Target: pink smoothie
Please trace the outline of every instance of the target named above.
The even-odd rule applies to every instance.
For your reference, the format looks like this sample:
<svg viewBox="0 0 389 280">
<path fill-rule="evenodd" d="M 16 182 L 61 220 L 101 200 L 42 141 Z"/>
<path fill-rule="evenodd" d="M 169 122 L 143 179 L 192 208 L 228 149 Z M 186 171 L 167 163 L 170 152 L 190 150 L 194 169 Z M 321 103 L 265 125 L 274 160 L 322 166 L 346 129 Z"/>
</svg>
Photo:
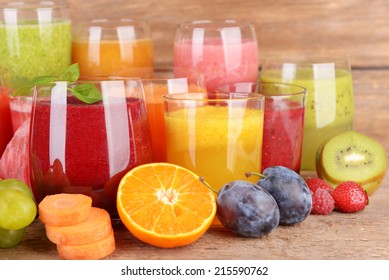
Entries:
<svg viewBox="0 0 389 280">
<path fill-rule="evenodd" d="M 128 120 L 112 118 L 107 118 L 107 107 L 101 102 L 91 105 L 82 104 L 73 97 L 68 97 L 68 105 L 57 105 L 56 112 L 66 112 L 65 118 L 59 117 L 57 118 L 64 121 L 53 125 L 53 115 L 49 116 L 52 110 L 48 101 L 41 101 L 37 102 L 32 120 L 34 129 L 31 136 L 31 152 L 32 187 L 37 202 L 41 201 L 46 195 L 64 192 L 69 193 L 83 193 L 92 197 L 94 206 L 105 208 L 112 214 L 116 214 L 116 194 L 119 181 L 126 172 L 136 166 L 151 161 L 151 143 L 147 120 L 142 112 L 144 104 L 139 99 L 131 98 L 127 99 L 127 104 L 115 104 L 109 108 L 110 112 L 121 110 L 127 111 Z"/>
<path fill-rule="evenodd" d="M 204 75 L 206 87 L 208 91 L 215 91 L 217 87 L 227 84 L 239 82 L 256 82 L 258 75 L 258 46 L 255 40 L 247 39 L 243 41 L 224 45 L 222 39 L 212 38 L 205 38 L 203 43 L 187 41 L 176 42 L 174 46 L 174 57 L 175 75 L 179 77 L 187 77 L 195 70 Z"/>
</svg>

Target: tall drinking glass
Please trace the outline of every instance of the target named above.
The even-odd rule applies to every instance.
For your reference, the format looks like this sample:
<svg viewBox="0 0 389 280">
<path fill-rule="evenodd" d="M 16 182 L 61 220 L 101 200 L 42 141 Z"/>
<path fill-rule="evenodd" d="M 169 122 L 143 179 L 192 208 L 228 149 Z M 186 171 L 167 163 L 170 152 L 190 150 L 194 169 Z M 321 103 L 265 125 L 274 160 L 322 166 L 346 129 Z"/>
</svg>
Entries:
<svg viewBox="0 0 389 280">
<path fill-rule="evenodd" d="M 200 76 L 195 78 L 177 78 L 170 76 L 166 72 L 163 76 L 160 72 L 151 79 L 143 79 L 149 124 L 151 133 L 153 157 L 153 162 L 167 162 L 166 147 L 166 138 L 164 118 L 163 96 L 168 94 L 179 93 L 205 92 L 204 80 Z"/>
<path fill-rule="evenodd" d="M 58 193 L 82 193 L 92 197 L 94 206 L 105 208 L 112 214 L 116 216 L 116 194 L 118 185 L 123 175 L 132 168 L 141 164 L 151 162 L 151 143 L 145 104 L 141 82 L 138 78 L 125 80 L 93 81 L 94 85 L 102 92 L 102 100 L 92 104 L 85 103 L 76 98 L 67 88 L 76 86 L 65 82 L 58 82 L 53 85 L 36 87 L 35 91 L 32 115 L 30 155 L 31 175 L 31 184 L 37 203 L 47 195 Z"/>
<path fill-rule="evenodd" d="M 198 21 L 184 22 L 177 27 L 174 46 L 174 66 L 182 68 L 177 68 L 177 74 L 183 75 L 180 71 L 190 71 L 190 69 L 194 69 L 204 75 L 206 86 L 208 91 L 213 91 L 219 86 L 231 83 L 242 82 L 253 82 L 257 80 L 258 76 L 258 45 L 254 26 L 250 22 L 231 20 L 200 20 Z"/>
<path fill-rule="evenodd" d="M 262 163 L 261 167 L 262 171 L 268 167 L 278 165 L 287 167 L 298 173 L 300 172 L 302 152 L 304 122 L 305 100 L 306 91 L 303 87 L 291 84 L 271 83 L 263 83 L 258 82 L 254 83 L 237 83 L 220 87 L 219 91 L 240 92 L 249 92 L 261 94 L 265 96 L 265 109 L 262 154 Z"/>
<path fill-rule="evenodd" d="M 104 77 L 109 76 L 128 77 L 151 78 L 153 74 L 154 54 L 153 45 L 150 28 L 147 22 L 138 20 L 126 19 L 117 20 L 109 19 L 98 19 L 84 22 L 80 22 L 74 25 L 73 41 L 72 46 L 72 61 L 79 64 L 81 76 L 97 76 Z"/>
<path fill-rule="evenodd" d="M 312 171 L 316 169 L 315 160 L 317 151 L 321 144 L 336 135 L 345 131 L 353 129 L 354 117 L 354 101 L 353 84 L 350 66 L 347 60 L 322 59 L 315 61 L 304 58 L 300 59 L 265 59 L 262 67 L 261 76 L 261 81 L 266 82 L 275 82 L 290 83 L 302 86 L 307 89 L 306 99 L 304 129 L 302 160 L 301 170 Z"/>
<path fill-rule="evenodd" d="M 71 63 L 71 24 L 68 3 L 64 1 L 27 1 L 25 2 L 9 2 L 0 4 L 0 48 L 0 67 L 8 69 L 10 78 L 10 87 L 15 88 L 20 87 L 38 76 L 49 75 L 59 76 Z M 30 116 L 32 99 L 32 92 L 30 96 L 10 96 L 10 106 L 14 131 Z"/>
<path fill-rule="evenodd" d="M 247 179 L 244 174 L 249 171 L 261 171 L 261 155 L 264 114 L 263 110 L 264 100 L 262 95 L 251 93 L 189 93 L 187 94 L 172 94 L 164 96 L 165 122 L 167 146 L 167 161 L 187 168 L 206 179 L 214 189 L 218 190 L 225 184 L 234 180 L 257 180 L 256 178 Z"/>
</svg>

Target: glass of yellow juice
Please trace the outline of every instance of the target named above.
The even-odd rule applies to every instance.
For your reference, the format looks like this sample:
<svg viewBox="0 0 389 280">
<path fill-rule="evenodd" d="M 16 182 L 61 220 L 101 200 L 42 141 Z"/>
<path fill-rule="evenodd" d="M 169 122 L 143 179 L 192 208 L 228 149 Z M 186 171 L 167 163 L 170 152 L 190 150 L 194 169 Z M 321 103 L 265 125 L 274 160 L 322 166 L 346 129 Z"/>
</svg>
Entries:
<svg viewBox="0 0 389 280">
<path fill-rule="evenodd" d="M 315 161 L 317 152 L 321 145 L 330 138 L 345 131 L 353 129 L 354 121 L 354 95 L 351 69 L 347 59 L 327 59 L 319 58 L 316 60 L 304 58 L 287 59 L 273 58 L 266 58 L 263 63 L 260 78 L 262 82 L 279 82 L 295 84 L 306 88 L 306 95 L 304 129 L 303 146 L 301 168 L 302 171 L 313 171 L 317 168 Z"/>
<path fill-rule="evenodd" d="M 151 36 L 151 30 L 149 24 L 145 21 L 130 19 L 96 19 L 74 24 L 72 43 L 72 63 L 79 63 L 80 73 L 83 76 L 107 77 L 110 76 L 147 78 L 151 78 L 153 74 L 154 62 L 154 53 L 153 42 Z"/>
<path fill-rule="evenodd" d="M 245 173 L 249 171 L 261 171 L 261 157 L 264 116 L 264 97 L 256 93 L 188 93 L 186 94 L 172 94 L 164 96 L 164 116 L 166 133 L 167 161 L 187 168 L 205 179 L 215 190 L 219 190 L 224 184 L 234 180 L 252 180 L 256 182 L 258 178 L 246 178 Z M 219 224 L 216 218 L 213 224 Z"/>
</svg>

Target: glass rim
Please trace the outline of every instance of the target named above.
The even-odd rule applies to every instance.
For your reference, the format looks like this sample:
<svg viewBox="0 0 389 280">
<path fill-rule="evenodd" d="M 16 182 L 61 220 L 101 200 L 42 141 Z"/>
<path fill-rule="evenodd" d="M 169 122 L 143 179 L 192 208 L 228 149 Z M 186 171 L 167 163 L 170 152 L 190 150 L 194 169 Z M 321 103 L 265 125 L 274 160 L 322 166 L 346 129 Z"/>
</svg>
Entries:
<svg viewBox="0 0 389 280">
<path fill-rule="evenodd" d="M 284 88 L 288 87 L 296 89 L 297 90 L 290 93 L 277 93 L 267 94 L 261 91 L 262 92 L 254 92 L 265 96 L 296 96 L 301 95 L 305 96 L 307 92 L 306 88 L 302 86 L 290 83 L 272 82 L 262 82 L 258 81 L 260 82 L 240 82 L 226 85 L 218 87 L 218 90 L 222 90 L 223 87 L 227 87 L 234 86 L 243 85 L 258 86 L 265 85 L 280 87 Z M 235 89 L 234 88 L 234 92 L 240 92 Z"/>
<path fill-rule="evenodd" d="M 80 27 L 99 27 L 105 29 L 115 29 L 118 27 L 134 26 L 138 26 L 149 29 L 149 25 L 148 21 L 142 19 L 126 18 L 95 18 L 97 19 L 82 20 L 75 23 L 74 26 L 76 29 Z"/>
<path fill-rule="evenodd" d="M 37 0 L 34 0 L 30 1 L 23 1 L 5 2 L 1 2 L 0 4 L 0 8 L 1 10 L 14 9 L 26 10 L 47 9 L 68 8 L 69 8 L 69 3 L 66 1 L 47 1 Z"/>
<path fill-rule="evenodd" d="M 96 82 L 109 81 L 128 80 L 142 80 L 142 78 L 141 77 L 133 76 L 135 77 L 127 76 L 129 77 L 123 76 L 114 76 L 116 75 L 110 76 L 94 76 L 80 75 L 76 83 L 79 81 L 86 82 Z"/>
<path fill-rule="evenodd" d="M 263 59 L 262 66 L 268 63 L 275 64 L 279 64 L 284 65 L 282 64 L 303 65 L 311 65 L 334 64 L 344 64 L 350 67 L 350 60 L 348 56 L 325 55 L 303 56 L 296 55 L 288 56 L 284 56 L 277 56 L 265 57 Z"/>
<path fill-rule="evenodd" d="M 253 23 L 247 20 L 233 19 L 206 19 L 202 20 L 193 20 L 185 21 L 179 24 L 178 27 L 180 29 L 204 29 L 215 30 L 233 28 L 252 28 L 254 27 Z"/>
<path fill-rule="evenodd" d="M 228 102 L 234 101 L 239 102 L 237 101 L 263 100 L 265 96 L 261 94 L 256 93 L 238 92 L 195 92 L 191 93 L 174 93 L 163 96 L 164 101 L 188 102 Z M 216 96 L 218 95 L 228 95 L 229 98 L 224 98 Z M 216 98 L 206 97 L 210 94 L 215 94 Z"/>
<path fill-rule="evenodd" d="M 32 88 L 38 88 L 53 87 L 58 84 L 62 84 L 66 83 L 69 87 L 75 86 L 81 84 L 100 84 L 104 82 L 135 82 L 139 83 L 139 85 L 143 87 L 142 79 L 138 78 L 116 78 L 118 79 L 114 79 L 108 80 L 109 79 L 93 80 L 88 80 L 80 79 L 76 81 L 72 82 L 66 81 L 56 81 L 48 84 L 38 85 L 37 85 Z"/>
</svg>

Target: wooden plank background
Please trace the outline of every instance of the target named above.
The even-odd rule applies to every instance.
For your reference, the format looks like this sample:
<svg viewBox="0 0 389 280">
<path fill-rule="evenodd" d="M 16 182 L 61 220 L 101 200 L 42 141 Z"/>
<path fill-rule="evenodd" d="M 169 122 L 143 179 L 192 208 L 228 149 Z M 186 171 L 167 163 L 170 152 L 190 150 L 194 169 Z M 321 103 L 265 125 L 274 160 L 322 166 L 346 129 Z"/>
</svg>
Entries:
<svg viewBox="0 0 389 280">
<path fill-rule="evenodd" d="M 176 26 L 181 22 L 189 20 L 208 19 L 243 19 L 251 21 L 255 26 L 259 42 L 260 56 L 260 62 L 266 56 L 282 54 L 290 55 L 303 53 L 309 55 L 322 54 L 348 57 L 353 68 L 389 68 L 389 0 L 278 0 L 142 0 L 69 0 L 71 11 L 71 16 L 75 24 L 80 21 L 98 18 L 133 18 L 147 20 L 150 24 L 155 46 L 155 65 L 171 66 L 173 54 L 173 43 Z"/>
</svg>

